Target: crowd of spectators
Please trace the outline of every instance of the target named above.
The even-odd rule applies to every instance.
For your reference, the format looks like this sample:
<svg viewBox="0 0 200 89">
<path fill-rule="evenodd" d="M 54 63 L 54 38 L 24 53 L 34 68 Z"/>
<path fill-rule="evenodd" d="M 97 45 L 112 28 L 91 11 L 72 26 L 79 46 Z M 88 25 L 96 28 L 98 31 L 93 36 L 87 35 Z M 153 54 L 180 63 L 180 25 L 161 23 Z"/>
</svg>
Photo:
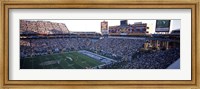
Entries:
<svg viewBox="0 0 200 89">
<path fill-rule="evenodd" d="M 138 51 L 139 48 L 143 47 L 143 45 L 145 41 L 144 39 L 131 39 L 115 38 L 106 38 L 99 40 L 88 47 L 90 47 L 90 50 L 96 51 L 96 53 L 103 55 L 116 60 L 130 60 L 132 55 L 133 54 Z"/>
<path fill-rule="evenodd" d="M 154 50 L 142 51 L 138 49 L 142 48 L 145 41 L 144 39 L 133 39 L 113 38 L 94 39 L 88 38 L 52 38 L 50 39 L 21 39 L 20 42 L 20 54 L 21 58 L 36 56 L 41 55 L 45 55 L 54 53 L 67 52 L 72 51 L 87 50 L 104 56 L 108 57 L 117 61 L 112 63 L 108 65 L 102 66 L 103 69 L 155 69 L 162 69 L 166 68 L 180 57 L 180 49 L 178 48 L 173 48 L 166 50 Z"/>
<path fill-rule="evenodd" d="M 138 49 L 142 47 L 145 41 L 146 40 L 140 39 L 131 39 L 113 38 L 94 39 L 86 38 L 54 38 L 52 39 L 21 39 L 20 42 L 20 47 L 21 57 L 27 57 L 41 55 L 49 54 L 53 53 L 66 52 L 71 51 L 86 50 L 91 51 L 98 54 L 103 55 L 116 60 L 130 60 L 132 55 L 133 54 L 138 51 Z"/>
<path fill-rule="evenodd" d="M 133 60 L 123 61 L 119 61 L 102 67 L 102 68 L 107 69 L 164 69 L 166 68 L 175 61 L 180 58 L 180 49 L 178 48 L 172 48 L 174 49 L 164 50 L 157 50 L 145 52 L 141 52 L 141 51 L 136 53 L 136 55 L 131 59 Z"/>
<path fill-rule="evenodd" d="M 101 68 L 106 69 L 162 69 L 166 68 L 180 57 L 180 48 L 172 48 L 168 50 L 154 50 L 142 51 L 139 49 L 145 47 L 143 46 L 146 41 L 145 39 L 136 39 L 116 38 L 112 38 L 106 37 L 101 39 L 83 38 L 73 37 L 75 38 L 42 38 L 24 39 L 20 39 L 20 57 L 23 58 L 36 56 L 41 55 L 45 55 L 49 54 L 65 52 L 74 51 L 85 50 L 116 60 L 117 62 L 110 63 L 107 65 L 101 66 Z M 47 21 L 32 21 L 20 20 L 20 34 L 64 34 L 69 32 L 69 31 L 65 25 L 66 24 L 60 23 L 55 23 Z M 121 31 L 125 32 L 127 31 L 132 32 L 132 30 L 130 26 L 124 27 L 124 29 L 118 26 L 113 26 L 111 30 L 109 31 L 113 31 L 113 33 Z"/>
<path fill-rule="evenodd" d="M 20 34 L 64 34 L 69 33 L 69 31 L 65 24 L 63 23 L 58 23 L 47 21 L 34 21 L 24 20 L 20 20 Z"/>
</svg>

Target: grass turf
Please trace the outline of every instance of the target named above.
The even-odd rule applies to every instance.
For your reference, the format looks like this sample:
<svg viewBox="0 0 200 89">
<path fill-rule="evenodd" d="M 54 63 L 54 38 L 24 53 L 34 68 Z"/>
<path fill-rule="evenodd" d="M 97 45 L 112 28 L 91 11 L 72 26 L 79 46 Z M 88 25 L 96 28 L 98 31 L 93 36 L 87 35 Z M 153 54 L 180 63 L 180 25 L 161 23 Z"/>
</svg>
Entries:
<svg viewBox="0 0 200 89">
<path fill-rule="evenodd" d="M 29 58 L 20 59 L 20 69 L 84 69 L 94 67 L 102 64 L 101 62 L 94 59 L 85 55 L 81 54 L 77 52 L 69 52 L 67 53 L 52 54 L 50 55 L 37 56 Z M 56 61 L 58 60 L 60 61 L 59 65 L 58 63 L 47 65 L 39 65 L 42 63 L 49 61 Z M 70 60 L 66 57 L 69 57 L 73 59 L 73 61 Z"/>
</svg>

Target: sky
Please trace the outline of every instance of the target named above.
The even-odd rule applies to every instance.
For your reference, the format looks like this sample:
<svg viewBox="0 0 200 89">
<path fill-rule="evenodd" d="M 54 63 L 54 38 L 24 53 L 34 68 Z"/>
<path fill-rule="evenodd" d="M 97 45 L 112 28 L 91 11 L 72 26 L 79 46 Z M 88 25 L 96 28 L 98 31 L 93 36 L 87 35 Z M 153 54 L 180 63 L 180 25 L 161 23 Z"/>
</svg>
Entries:
<svg viewBox="0 0 200 89">
<path fill-rule="evenodd" d="M 76 31 L 87 32 L 96 32 L 100 33 L 101 31 L 101 22 L 104 21 L 104 20 L 42 20 L 44 21 L 48 21 L 60 23 L 63 23 L 68 27 L 69 31 L 78 32 Z M 128 24 L 135 24 L 133 23 L 138 22 L 147 23 L 147 27 L 148 27 L 150 28 L 146 30 L 150 32 L 148 33 L 155 33 L 155 30 L 156 20 L 128 20 Z M 171 22 L 170 31 L 176 29 L 180 28 L 181 26 L 181 20 L 171 20 Z M 120 20 L 105 20 L 106 21 L 108 22 L 108 26 L 111 26 L 120 25 Z"/>
</svg>

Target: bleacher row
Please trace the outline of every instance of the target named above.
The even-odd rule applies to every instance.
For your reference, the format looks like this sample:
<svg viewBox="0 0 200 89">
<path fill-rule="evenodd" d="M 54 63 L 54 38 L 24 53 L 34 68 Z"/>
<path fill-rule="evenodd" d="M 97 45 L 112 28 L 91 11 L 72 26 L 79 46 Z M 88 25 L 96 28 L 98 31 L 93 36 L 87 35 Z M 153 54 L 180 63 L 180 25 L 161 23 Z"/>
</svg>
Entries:
<svg viewBox="0 0 200 89">
<path fill-rule="evenodd" d="M 47 21 L 32 21 L 24 20 L 20 20 L 20 34 L 64 34 L 69 33 L 69 31 L 67 27 L 64 23 L 58 23 Z"/>
</svg>

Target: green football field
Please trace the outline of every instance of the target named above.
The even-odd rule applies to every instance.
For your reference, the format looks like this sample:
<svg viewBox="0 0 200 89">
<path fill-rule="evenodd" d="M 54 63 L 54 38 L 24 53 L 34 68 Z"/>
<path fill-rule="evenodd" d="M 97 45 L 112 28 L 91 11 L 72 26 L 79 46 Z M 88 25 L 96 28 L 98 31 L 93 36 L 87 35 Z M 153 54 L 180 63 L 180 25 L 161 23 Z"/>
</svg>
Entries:
<svg viewBox="0 0 200 89">
<path fill-rule="evenodd" d="M 77 52 L 70 52 L 66 53 L 53 54 L 49 55 L 39 56 L 29 58 L 21 59 L 20 62 L 20 69 L 82 69 L 91 68 L 102 64 L 101 62 L 94 59 L 85 55 L 81 54 Z"/>
</svg>

